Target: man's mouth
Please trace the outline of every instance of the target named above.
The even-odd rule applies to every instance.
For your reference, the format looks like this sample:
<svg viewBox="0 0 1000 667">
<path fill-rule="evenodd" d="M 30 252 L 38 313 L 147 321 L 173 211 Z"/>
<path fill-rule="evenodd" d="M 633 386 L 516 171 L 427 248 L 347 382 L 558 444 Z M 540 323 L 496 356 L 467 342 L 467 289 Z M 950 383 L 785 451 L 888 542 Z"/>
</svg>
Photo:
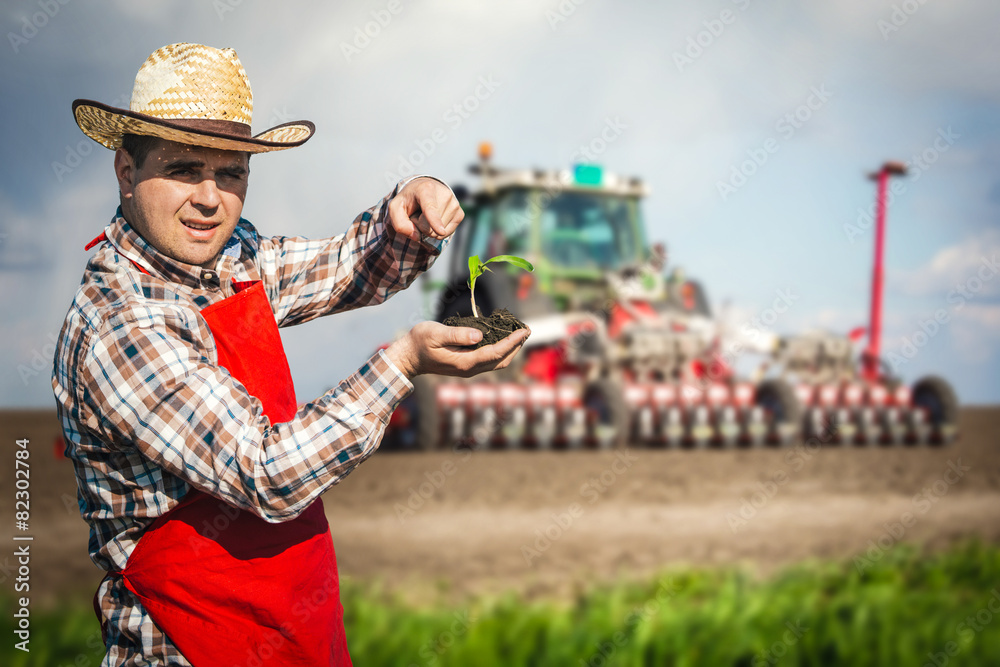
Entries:
<svg viewBox="0 0 1000 667">
<path fill-rule="evenodd" d="M 208 230 L 217 227 L 220 223 L 201 223 L 192 221 L 182 220 L 182 224 L 189 228 L 196 230 Z"/>
<path fill-rule="evenodd" d="M 201 241 L 211 240 L 214 236 L 215 229 L 222 223 L 213 223 L 197 222 L 189 220 L 181 220 L 182 224 L 188 229 L 189 236 L 196 240 Z"/>
</svg>

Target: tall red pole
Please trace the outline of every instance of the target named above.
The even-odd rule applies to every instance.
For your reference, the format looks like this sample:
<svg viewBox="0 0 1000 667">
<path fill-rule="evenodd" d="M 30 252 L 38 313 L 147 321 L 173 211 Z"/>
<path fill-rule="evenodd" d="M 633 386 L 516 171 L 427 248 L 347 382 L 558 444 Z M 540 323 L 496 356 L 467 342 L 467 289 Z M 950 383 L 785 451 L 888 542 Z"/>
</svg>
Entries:
<svg viewBox="0 0 1000 667">
<path fill-rule="evenodd" d="M 904 164 L 897 162 L 886 162 L 879 171 L 869 177 L 877 182 L 876 227 L 869 333 L 869 343 L 864 357 L 863 374 L 866 380 L 875 381 L 880 377 L 880 359 L 882 320 L 882 307 L 884 264 L 884 248 L 888 182 L 891 175 L 903 175 L 907 172 Z"/>
</svg>

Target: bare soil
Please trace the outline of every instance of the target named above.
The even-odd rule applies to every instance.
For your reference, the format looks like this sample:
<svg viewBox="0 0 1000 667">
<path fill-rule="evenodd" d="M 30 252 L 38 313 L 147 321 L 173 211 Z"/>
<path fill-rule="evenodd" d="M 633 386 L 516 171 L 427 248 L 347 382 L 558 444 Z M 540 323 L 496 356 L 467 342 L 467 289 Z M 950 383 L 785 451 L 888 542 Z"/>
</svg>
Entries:
<svg viewBox="0 0 1000 667">
<path fill-rule="evenodd" d="M 946 448 L 810 448 L 802 444 L 791 449 L 679 451 L 628 449 L 615 451 L 378 453 L 323 496 L 343 578 L 376 583 L 416 600 L 515 591 L 530 596 L 564 596 L 592 583 L 646 577 L 673 565 L 709 566 L 738 563 L 765 574 L 787 564 L 809 558 L 848 559 L 873 547 L 905 541 L 938 549 L 973 536 L 1000 543 L 1000 407 L 963 408 L 960 441 Z M 12 545 L 15 439 L 30 438 L 31 517 L 30 534 L 32 603 L 48 605 L 68 597 L 83 599 L 92 594 L 102 574 L 87 558 L 88 529 L 77 512 L 72 464 L 52 455 L 60 427 L 50 412 L 0 412 L 0 433 L 9 458 L 0 485 L 0 512 Z M 0 552 L 0 581 L 10 594 L 13 547 Z"/>
<path fill-rule="evenodd" d="M 445 319 L 442 324 L 455 327 L 470 327 L 478 329 L 483 333 L 483 338 L 471 349 L 477 349 L 484 346 L 493 344 L 502 340 L 518 329 L 526 329 L 526 325 L 505 308 L 493 311 L 488 317 L 479 317 L 465 316 L 461 317 L 453 316 Z"/>
</svg>

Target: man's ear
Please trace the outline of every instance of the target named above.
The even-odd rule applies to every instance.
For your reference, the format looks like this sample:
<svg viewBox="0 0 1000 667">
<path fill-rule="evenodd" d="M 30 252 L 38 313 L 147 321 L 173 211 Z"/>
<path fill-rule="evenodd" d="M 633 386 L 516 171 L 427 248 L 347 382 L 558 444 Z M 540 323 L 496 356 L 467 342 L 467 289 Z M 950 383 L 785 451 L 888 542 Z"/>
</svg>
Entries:
<svg viewBox="0 0 1000 667">
<path fill-rule="evenodd" d="M 119 189 L 122 199 L 126 199 L 131 198 L 133 192 L 135 175 L 136 170 L 134 165 L 134 161 L 131 155 L 123 149 L 120 148 L 116 150 L 114 161 L 114 169 L 119 185 Z"/>
</svg>

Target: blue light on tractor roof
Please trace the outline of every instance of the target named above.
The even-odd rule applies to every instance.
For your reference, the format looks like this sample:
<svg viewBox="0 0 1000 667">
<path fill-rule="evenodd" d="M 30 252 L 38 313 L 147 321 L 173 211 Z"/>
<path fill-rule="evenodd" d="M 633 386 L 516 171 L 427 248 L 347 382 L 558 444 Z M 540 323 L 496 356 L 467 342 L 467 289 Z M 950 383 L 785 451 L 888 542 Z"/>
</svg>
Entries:
<svg viewBox="0 0 1000 667">
<path fill-rule="evenodd" d="M 599 186 L 602 182 L 602 168 L 598 165 L 578 164 L 574 166 L 574 181 L 580 185 L 590 185 Z"/>
</svg>

